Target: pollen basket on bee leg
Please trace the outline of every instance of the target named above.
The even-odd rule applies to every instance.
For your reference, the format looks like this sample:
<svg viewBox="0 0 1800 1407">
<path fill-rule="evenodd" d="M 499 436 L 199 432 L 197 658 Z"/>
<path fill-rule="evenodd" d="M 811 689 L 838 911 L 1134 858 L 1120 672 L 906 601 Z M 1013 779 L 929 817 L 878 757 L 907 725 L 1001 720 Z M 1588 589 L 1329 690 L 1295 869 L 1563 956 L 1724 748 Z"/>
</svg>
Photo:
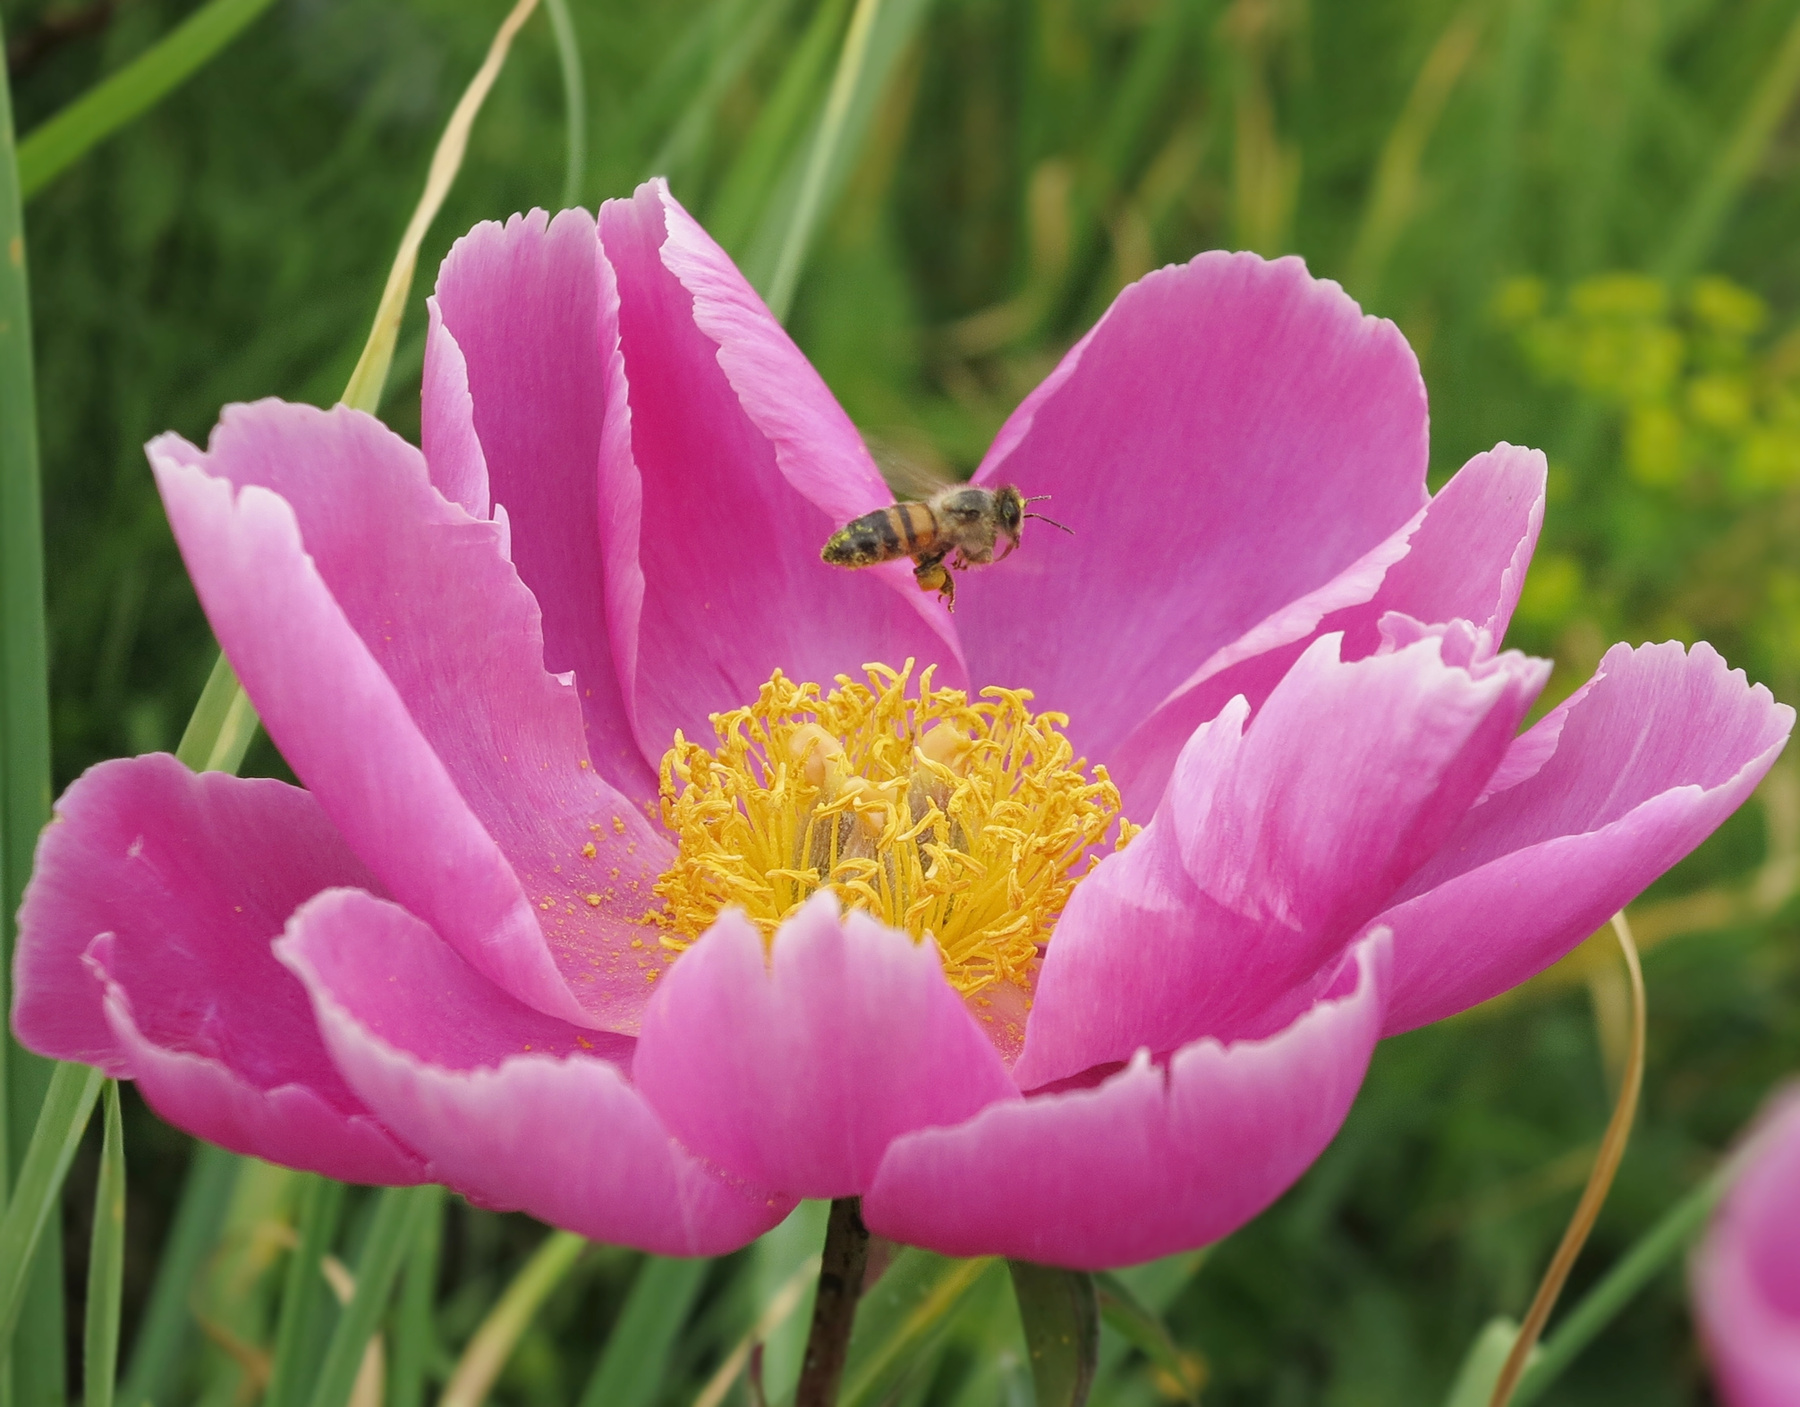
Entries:
<svg viewBox="0 0 1800 1407">
<path fill-rule="evenodd" d="M 987 688 L 977 697 L 934 686 L 932 666 L 913 679 L 913 661 L 900 669 L 867 665 L 865 683 L 840 675 L 830 691 L 774 673 L 753 705 L 712 717 L 716 746 L 708 748 L 679 736 L 661 763 L 661 811 L 680 848 L 677 859 L 654 887 L 663 907 L 651 916 L 666 950 L 679 954 L 729 905 L 741 907 L 771 943 L 778 927 L 822 888 L 940 950 L 947 978 L 967 997 L 1004 983 L 1028 991 L 1044 947 L 1071 892 L 1109 835 L 1122 845 L 1136 830 L 1120 816 L 1120 795 L 1102 767 L 1087 768 L 1062 732 L 1066 717 L 1031 711 L 1029 691 Z"/>
</svg>

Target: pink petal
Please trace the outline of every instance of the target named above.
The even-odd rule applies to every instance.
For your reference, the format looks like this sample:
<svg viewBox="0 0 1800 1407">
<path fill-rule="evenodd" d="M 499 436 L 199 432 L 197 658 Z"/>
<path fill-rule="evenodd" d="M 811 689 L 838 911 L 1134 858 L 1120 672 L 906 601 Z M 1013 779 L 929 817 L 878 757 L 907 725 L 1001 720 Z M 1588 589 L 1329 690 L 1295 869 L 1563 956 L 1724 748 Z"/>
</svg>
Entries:
<svg viewBox="0 0 1800 1407">
<path fill-rule="evenodd" d="M 1077 889 L 1049 945 L 1015 1078 L 1027 1090 L 1130 1055 L 1139 1045 L 1163 1052 L 1202 1035 L 1256 1034 L 1260 1016 L 1327 964 L 1454 828 L 1494 769 L 1548 670 L 1513 653 L 1487 662 L 1447 659 L 1455 650 L 1434 636 L 1386 654 L 1340 663 L 1336 635 L 1309 647 L 1245 731 L 1248 706 L 1241 698 L 1197 732 L 1178 762 L 1167 795 L 1147 832 L 1104 862 Z"/>
<path fill-rule="evenodd" d="M 975 683 L 1032 688 L 1040 707 L 1067 712 L 1079 751 L 1104 760 L 1152 709 L 1211 656 L 1280 608 L 1320 588 L 1403 526 L 1425 502 L 1426 404 L 1415 358 L 1393 324 L 1364 316 L 1336 284 L 1311 279 L 1298 258 L 1267 263 L 1251 254 L 1205 253 L 1185 266 L 1165 268 L 1132 285 L 1006 424 L 976 477 L 981 484 L 1017 483 L 1027 495 L 1052 495 L 1044 510 L 1073 529 L 1074 538 L 1034 524 L 1025 547 L 999 568 L 972 574 L 959 599 L 958 617 Z"/>
<path fill-rule="evenodd" d="M 431 923 L 484 973 L 530 1003 L 572 1019 L 629 1030 L 643 1001 L 644 986 L 629 944 L 671 850 L 662 833 L 598 777 L 588 762 L 575 689 L 542 669 L 535 604 L 500 551 L 496 526 L 473 520 L 430 488 L 420 454 L 366 415 L 265 402 L 227 409 L 206 456 L 170 436 L 152 443 L 152 460 L 178 542 L 215 631 L 280 749 L 352 846 L 397 899 Z"/>
<path fill-rule="evenodd" d="M 1337 630 L 1345 633 L 1344 658 L 1358 659 L 1378 648 L 1380 618 L 1395 610 L 1425 622 L 1470 621 L 1498 643 L 1509 623 L 1542 522 L 1546 473 L 1543 453 L 1503 444 L 1470 460 L 1414 519 L 1322 587 L 1288 604 L 1218 651 L 1174 691 L 1106 759 L 1129 815 L 1145 815 L 1155 806 L 1182 746 L 1199 724 L 1214 716 L 1232 696 L 1244 693 L 1255 710 L 1312 640 Z"/>
<path fill-rule="evenodd" d="M 1778 1098 L 1741 1156 L 1743 1166 L 1726 1197 L 1692 1266 L 1694 1308 L 1726 1407 L 1791 1407 L 1800 1400 L 1800 1090 L 1791 1087 Z"/>
<path fill-rule="evenodd" d="M 768 959 L 759 932 L 731 909 L 672 967 L 646 1015 L 634 1065 L 635 1081 L 670 1128 L 695 1152 L 752 1182 L 802 1196 L 837 1197 L 865 1191 L 890 1141 L 916 1128 L 959 1122 L 993 1101 L 1018 1097 L 998 1055 L 941 972 L 937 951 L 857 911 L 840 918 L 835 897 L 825 891 L 779 929 Z"/>
<path fill-rule="evenodd" d="M 1207 1038 L 1179 1049 L 1163 1068 L 1141 1050 L 1128 1067 L 1094 1088 L 1044 1094 L 989 1107 L 961 1126 L 909 1133 L 892 1145 L 862 1203 L 865 1220 L 879 1234 L 956 1256 L 999 1254 L 1078 1268 L 1103 1268 L 1141 1261 L 1212 1242 L 1256 1215 L 1300 1175 L 1332 1138 L 1352 1104 L 1380 1030 L 1385 938 L 1377 936 L 1360 944 L 1322 1001 L 1269 1039 L 1225 1045 Z"/>
<path fill-rule="evenodd" d="M 159 754 L 100 764 L 77 781 L 58 803 L 57 818 L 44 832 L 20 916 L 13 1028 L 23 1043 L 45 1056 L 97 1064 L 116 1077 L 137 1079 L 148 1101 L 170 1122 L 231 1149 L 352 1181 L 402 1184 L 419 1180 L 421 1169 L 357 1100 L 327 1057 L 300 985 L 274 960 L 268 946 L 294 908 L 324 887 L 370 883 L 367 873 L 308 794 L 276 781 L 191 773 L 171 756 Z"/>
<path fill-rule="evenodd" d="M 167 1122 L 232 1151 L 344 1181 L 380 1185 L 409 1185 L 428 1180 L 424 1165 L 351 1096 L 321 1094 L 319 1086 L 342 1083 L 320 1049 L 319 1064 L 302 1078 L 266 1088 L 237 1073 L 226 1060 L 155 1042 L 137 1027 L 131 1001 L 122 985 L 105 980 L 105 1009 L 124 1059 L 145 1100 Z M 104 962 L 99 960 L 96 973 L 105 978 Z"/>
<path fill-rule="evenodd" d="M 296 915 L 276 951 L 306 985 L 328 1047 L 351 1085 L 430 1161 L 431 1175 L 490 1208 L 517 1209 L 589 1237 L 672 1255 L 718 1255 L 734 1250 L 782 1219 L 793 1203 L 729 1183 L 680 1149 L 623 1073 L 631 1042 L 618 1036 L 597 1035 L 534 1011 L 492 986 L 410 913 L 356 891 L 338 891 L 319 896 Z"/>
<path fill-rule="evenodd" d="M 461 505 L 473 518 L 491 518 L 490 485 L 485 455 L 475 428 L 473 405 L 465 356 L 453 335 L 445 328 L 439 299 L 435 295 L 426 299 L 428 321 L 421 390 L 421 443 L 432 484 L 446 498 Z"/>
<path fill-rule="evenodd" d="M 622 399 L 609 399 L 605 362 L 616 354 L 617 304 L 610 266 L 601 259 L 593 217 L 583 210 L 564 210 L 552 220 L 538 209 L 500 224 L 484 221 L 455 243 L 440 269 L 428 350 L 428 374 L 434 347 L 447 365 L 443 379 L 426 378 L 423 414 L 425 452 L 439 486 L 438 445 L 465 459 L 467 440 L 477 437 L 492 499 L 505 508 L 512 530 L 512 560 L 543 611 L 543 666 L 553 672 L 574 671 L 596 766 L 626 795 L 641 802 L 656 795 L 655 755 L 647 763 L 632 735 L 607 639 L 599 505 L 601 445 L 608 432 L 629 433 Z M 454 365 L 466 363 L 467 394 L 456 395 Z"/>
<path fill-rule="evenodd" d="M 1427 623 L 1467 620 L 1497 644 L 1503 637 L 1519 598 L 1543 520 L 1548 466 L 1542 452 L 1501 443 L 1493 450 L 1474 456 L 1433 498 L 1407 553 L 1389 570 L 1374 598 L 1363 608 L 1326 627 L 1346 630 L 1346 653 L 1355 658 L 1379 648 L 1376 625 L 1388 611 L 1401 611 Z"/>
<path fill-rule="evenodd" d="M 777 667 L 796 680 L 826 682 L 870 663 L 939 662 L 941 683 L 955 687 L 964 678 L 954 632 L 941 607 L 915 587 L 906 561 L 852 573 L 824 564 L 818 556 L 827 538 L 843 521 L 893 500 L 850 422 L 742 277 L 658 181 L 602 206 L 602 245 L 618 276 L 622 372 L 629 396 L 630 440 L 605 462 L 607 601 L 615 655 L 645 755 L 659 759 L 679 727 L 690 737 L 711 737 L 707 714 L 749 703 Z"/>
<path fill-rule="evenodd" d="M 1688 651 L 1671 642 L 1637 649 L 1615 645 L 1582 695 L 1513 744 L 1536 768 L 1502 767 L 1521 781 L 1482 800 L 1376 921 L 1395 930 L 1395 983 L 1388 1016 L 1389 1034 L 1443 1018 L 1510 988 L 1557 960 L 1693 848 L 1745 800 L 1784 747 L 1795 714 L 1701 643 Z M 1537 730 L 1554 729 L 1554 750 L 1546 756 Z"/>
</svg>

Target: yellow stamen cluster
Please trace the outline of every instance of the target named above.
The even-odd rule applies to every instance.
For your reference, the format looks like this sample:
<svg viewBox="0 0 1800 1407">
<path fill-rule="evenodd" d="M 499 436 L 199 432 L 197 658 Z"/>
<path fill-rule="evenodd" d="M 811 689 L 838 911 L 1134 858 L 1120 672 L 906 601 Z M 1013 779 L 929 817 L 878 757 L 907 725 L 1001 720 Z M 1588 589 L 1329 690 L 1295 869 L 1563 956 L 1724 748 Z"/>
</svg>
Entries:
<svg viewBox="0 0 1800 1407">
<path fill-rule="evenodd" d="M 1066 716 L 1029 711 L 1029 691 L 988 688 L 973 703 L 963 691 L 935 688 L 928 666 L 910 697 L 911 661 L 900 671 L 869 664 L 866 685 L 841 675 L 831 693 L 774 674 L 751 706 L 711 717 L 718 744 L 712 751 L 678 734 L 661 763 L 661 813 L 680 846 L 677 860 L 655 885 L 665 948 L 683 950 L 730 904 L 743 908 L 767 939 L 820 888 L 830 886 L 845 904 L 938 945 L 948 978 L 967 996 L 1004 981 L 1025 987 L 1092 849 L 1117 825 L 1120 846 L 1136 830 L 1119 817 L 1120 794 L 1101 766 L 1088 771 L 1061 732 Z"/>
</svg>

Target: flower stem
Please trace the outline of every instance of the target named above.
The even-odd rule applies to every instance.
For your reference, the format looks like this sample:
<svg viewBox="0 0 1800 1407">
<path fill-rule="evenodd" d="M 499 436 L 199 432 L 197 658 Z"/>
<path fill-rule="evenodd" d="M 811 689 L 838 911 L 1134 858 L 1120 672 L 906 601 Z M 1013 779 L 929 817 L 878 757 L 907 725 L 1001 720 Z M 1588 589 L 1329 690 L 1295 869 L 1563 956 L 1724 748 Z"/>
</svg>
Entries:
<svg viewBox="0 0 1800 1407">
<path fill-rule="evenodd" d="M 861 1218 L 859 1198 L 842 1198 L 832 1201 L 823 1250 L 813 1316 L 793 1407 L 835 1407 L 869 1253 L 870 1235 Z"/>
<path fill-rule="evenodd" d="M 1623 910 L 1611 919 L 1629 974 L 1632 1018 L 1629 1054 L 1618 1099 L 1582 1198 L 1532 1302 L 1490 1397 L 1490 1407 L 1509 1407 L 1516 1388 L 1569 1273 L 1598 1216 L 1623 1157 L 1638 1104 L 1645 1064 L 1647 1012 L 1644 986 L 1638 952 Z"/>
</svg>

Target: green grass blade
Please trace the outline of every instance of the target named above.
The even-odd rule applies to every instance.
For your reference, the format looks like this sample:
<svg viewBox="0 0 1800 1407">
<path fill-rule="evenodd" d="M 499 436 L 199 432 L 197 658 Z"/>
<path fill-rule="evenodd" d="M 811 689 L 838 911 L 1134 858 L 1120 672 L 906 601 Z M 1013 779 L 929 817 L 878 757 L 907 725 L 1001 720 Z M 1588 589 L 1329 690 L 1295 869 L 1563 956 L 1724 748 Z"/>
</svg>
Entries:
<svg viewBox="0 0 1800 1407">
<path fill-rule="evenodd" d="M 556 41 L 564 93 L 567 133 L 565 177 L 560 203 L 563 209 L 581 205 L 587 163 L 587 105 L 584 70 L 577 32 L 566 0 L 545 0 Z"/>
<path fill-rule="evenodd" d="M 337 1321 L 319 1369 L 318 1379 L 310 1400 L 310 1407 L 345 1407 L 362 1362 L 364 1351 L 385 1309 L 402 1264 L 416 1238 L 419 1215 L 430 1206 L 419 1188 L 390 1188 L 382 1191 L 368 1236 L 355 1269 L 356 1289 Z"/>
<path fill-rule="evenodd" d="M 176 756 L 194 771 L 237 772 L 260 724 L 229 662 L 220 654 L 185 729 Z"/>
<path fill-rule="evenodd" d="M 14 917 L 35 840 L 49 803 L 47 685 L 40 485 L 37 451 L 35 388 L 29 294 L 8 78 L 0 65 L 0 710 L 0 924 L 0 1009 L 11 1010 L 6 990 L 11 968 Z M 7 1034 L 0 1043 L 0 1208 L 6 1203 L 12 1172 L 8 1064 L 26 1057 Z"/>
<path fill-rule="evenodd" d="M 268 1367 L 267 1345 L 274 1335 L 282 1263 L 291 1237 L 297 1198 L 305 1178 L 300 1172 L 246 1156 L 216 1243 L 189 1301 L 196 1324 L 208 1343 L 196 1362 L 198 1391 L 175 1394 L 180 1407 L 242 1407 L 242 1395 L 262 1382 Z"/>
<path fill-rule="evenodd" d="M 267 7 L 272 0 L 211 0 L 159 42 L 28 134 L 19 147 L 20 183 L 24 197 L 30 197 L 89 150 L 161 100 L 217 54 Z"/>
<path fill-rule="evenodd" d="M 1090 274 L 1106 230 L 1105 219 L 1118 192 L 1125 189 L 1150 134 L 1152 122 L 1180 70 L 1179 61 L 1187 48 L 1186 37 L 1189 27 L 1199 28 L 1209 7 L 1191 0 L 1164 0 L 1160 9 L 1136 38 L 1128 66 L 1112 98 L 1094 148 L 1075 217 L 1075 249 L 1066 262 L 1064 286 L 1044 306 L 1055 318 L 1071 313 L 1083 279 Z"/>
<path fill-rule="evenodd" d="M 1704 264 L 1745 186 L 1762 161 L 1776 130 L 1792 105 L 1800 80 L 1800 15 L 1789 26 L 1781 44 L 1750 99 L 1724 152 L 1708 161 L 1704 180 L 1679 225 L 1668 249 L 1656 272 L 1673 283 L 1691 276 Z"/>
<path fill-rule="evenodd" d="M 172 1225 L 157 1255 L 157 1269 L 145 1311 L 134 1340 L 119 1398 L 124 1407 L 137 1407 L 169 1401 L 185 1347 L 194 1332 L 189 1298 L 201 1269 L 217 1241 L 243 1162 L 237 1155 L 197 1140 Z"/>
<path fill-rule="evenodd" d="M 312 1384 L 308 1355 L 315 1349 L 315 1330 L 322 1317 L 327 1289 L 320 1270 L 322 1258 L 330 1251 L 341 1219 L 346 1189 L 342 1183 L 307 1173 L 299 1192 L 296 1220 L 298 1242 L 287 1263 L 268 1387 L 262 1407 L 294 1407 L 305 1401 Z"/>
<path fill-rule="evenodd" d="M 514 37 L 536 6 L 536 0 L 518 0 L 498 29 L 483 62 L 456 105 L 435 150 L 423 192 L 403 234 L 365 344 L 341 398 L 344 404 L 373 414 L 379 409 L 423 240 L 462 166 L 472 125 L 504 63 Z M 260 722 L 228 661 L 220 654 L 185 730 L 178 754 L 191 768 L 236 772 Z"/>
<path fill-rule="evenodd" d="M 831 98 L 764 202 L 761 220 L 740 261 L 745 276 L 756 288 L 774 293 L 783 260 L 796 259 L 795 284 L 818 230 L 837 203 L 875 119 L 876 112 L 901 59 L 916 37 L 931 0 L 885 0 L 873 22 L 841 117 L 834 117 Z M 782 303 L 771 297 L 770 306 L 784 321 L 791 308 L 792 290 Z M 817 175 L 820 184 L 817 202 L 810 202 L 805 193 Z M 831 90 L 834 98 L 845 71 L 841 61 Z M 849 49 L 856 21 L 855 15 L 844 48 Z"/>
<path fill-rule="evenodd" d="M 1486 1324 L 1472 1342 L 1444 1403 L 1444 1407 L 1490 1407 L 1493 1392 L 1517 1338 L 1520 1325 L 1506 1316 L 1497 1316 Z M 1534 1361 L 1539 1349 L 1533 1348 Z"/>
<path fill-rule="evenodd" d="M 84 1333 L 83 1378 L 85 1407 L 112 1407 L 116 1383 L 120 1332 L 124 1246 L 126 1173 L 118 1081 L 107 1080 L 104 1093 L 104 1127 L 100 1169 L 95 1194 L 93 1226 L 90 1249 Z"/>
<path fill-rule="evenodd" d="M 692 198 L 689 177 L 700 166 L 721 103 L 787 16 L 794 0 L 715 0 L 705 16 L 697 20 L 687 38 L 670 51 L 634 102 L 632 120 L 642 132 L 652 132 L 668 121 L 669 130 L 655 150 L 642 174 L 666 176 L 681 195 Z M 676 111 L 676 96 L 692 94 Z"/>
<path fill-rule="evenodd" d="M 57 1064 L 4 1216 L 0 1221 L 0 1344 L 10 1340 L 24 1298 L 32 1257 L 44 1230 L 57 1209 L 64 1178 L 106 1079 L 100 1070 L 68 1061 Z"/>
<path fill-rule="evenodd" d="M 1488 18 L 1485 0 L 1470 0 L 1453 16 L 1426 57 L 1377 160 L 1370 191 L 1348 261 L 1345 287 L 1366 306 L 1379 305 L 1383 273 L 1405 228 L 1419 208 L 1424 185 L 1423 158 L 1453 92 L 1475 54 Z"/>
<path fill-rule="evenodd" d="M 708 1261 L 647 1256 L 638 1272 L 624 1306 L 608 1338 L 595 1369 L 581 1397 L 579 1407 L 650 1407 L 657 1401 L 672 1352 L 710 1266 Z"/>
<path fill-rule="evenodd" d="M 421 1188 L 418 1194 L 425 1207 L 419 1213 L 418 1233 L 404 1271 L 393 1335 L 387 1407 L 423 1407 L 428 1370 L 438 1350 L 435 1310 L 444 1221 L 445 1190 L 434 1185 Z"/>
<path fill-rule="evenodd" d="M 750 31 L 738 28 L 754 15 L 782 9 L 780 4 L 759 4 L 754 0 L 711 0 L 703 12 L 693 15 L 678 41 L 664 49 L 646 79 L 633 93 L 623 117 L 617 145 L 628 152 L 642 150 L 658 132 L 666 132 L 642 175 L 676 175 L 669 166 L 689 161 L 701 145 L 719 94 L 714 85 L 722 64 L 728 71 L 718 89 L 731 85 L 753 54 L 743 41 Z"/>
<path fill-rule="evenodd" d="M 480 1407 L 543 1303 L 568 1274 L 589 1244 L 585 1238 L 566 1231 L 555 1231 L 544 1240 L 514 1278 L 468 1342 L 440 1399 L 440 1407 Z"/>
<path fill-rule="evenodd" d="M 1736 1160 L 1729 1160 L 1666 1213 L 1563 1318 L 1555 1332 L 1542 1341 L 1532 1365 L 1522 1374 L 1511 1400 L 1514 1407 L 1523 1407 L 1543 1394 L 1563 1372 L 1646 1284 L 1698 1234 L 1737 1171 Z"/>
<path fill-rule="evenodd" d="M 957 1260 L 914 1248 L 902 1249 L 862 1300 L 851 1340 L 839 1407 L 872 1407 L 887 1400 L 899 1388 L 910 1370 L 928 1356 L 947 1328 L 954 1312 L 982 1276 L 997 1269 L 1001 1262 L 991 1259 Z"/>
<path fill-rule="evenodd" d="M 708 230 L 728 250 L 741 255 L 761 213 L 777 189 L 779 173 L 790 158 L 819 97 L 819 87 L 828 68 L 833 42 L 841 28 L 847 0 L 822 0 L 783 68 L 780 79 L 758 113 L 717 195 L 705 211 Z"/>
<path fill-rule="evenodd" d="M 420 247 L 461 168 L 473 124 L 507 57 L 514 37 L 536 7 L 536 0 L 518 0 L 499 26 L 484 59 L 453 110 L 433 154 L 423 192 L 404 231 L 363 350 L 341 398 L 343 404 L 373 414 L 378 411 L 392 361 L 397 336 L 412 285 Z"/>
<path fill-rule="evenodd" d="M 1099 1310 L 1104 1322 L 1140 1351 L 1182 1389 L 1185 1402 L 1199 1403 L 1200 1382 L 1156 1310 L 1144 1303 L 1117 1274 L 1101 1273 L 1094 1277 Z"/>
<path fill-rule="evenodd" d="M 1549 0 L 1515 0 L 1506 7 L 1492 78 L 1478 197 L 1470 227 L 1469 256 L 1463 263 L 1462 294 L 1463 310 L 1459 330 L 1471 332 L 1480 319 L 1483 300 L 1491 295 L 1502 248 L 1516 209 L 1533 76 L 1538 70 L 1544 46 Z"/>
<path fill-rule="evenodd" d="M 7 78 L 0 72 L 0 1011 L 10 1011 L 7 983 L 12 967 L 15 918 L 39 832 L 49 816 L 51 781 L 42 511 L 31 312 L 18 163 Z M 42 1251 L 31 1274 L 22 1320 L 25 1328 L 9 1356 L 10 1333 L 0 1334 L 0 1404 L 17 1388 L 23 1401 L 60 1401 L 64 1395 L 61 1220 L 52 1216 L 37 1238 Z M 18 1046 L 8 1031 L 0 1033 L 0 1207 L 14 1178 L 52 1078 L 52 1064 Z"/>
<path fill-rule="evenodd" d="M 826 184 L 844 138 L 851 106 L 864 82 L 871 37 L 883 0 L 857 0 L 827 97 L 823 116 L 809 153 L 805 173 L 768 286 L 767 303 L 777 319 L 785 322 L 797 289 L 800 272 L 825 206 Z"/>
</svg>

